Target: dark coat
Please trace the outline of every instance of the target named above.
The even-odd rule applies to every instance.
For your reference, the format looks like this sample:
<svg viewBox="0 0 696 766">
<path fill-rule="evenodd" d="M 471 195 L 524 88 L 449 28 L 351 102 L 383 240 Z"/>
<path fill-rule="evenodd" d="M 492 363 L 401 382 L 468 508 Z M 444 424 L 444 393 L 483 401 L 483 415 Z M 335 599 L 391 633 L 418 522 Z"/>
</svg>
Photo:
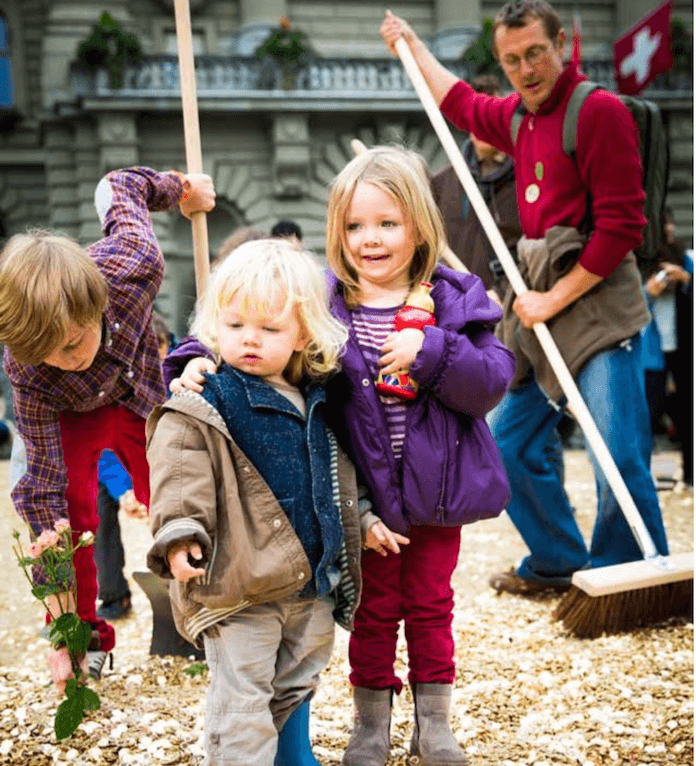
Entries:
<svg viewBox="0 0 696 766">
<path fill-rule="evenodd" d="M 443 217 L 449 246 L 454 253 L 471 272 L 481 278 L 487 290 L 495 287 L 501 299 L 505 294 L 507 282 L 487 236 L 452 166 L 448 164 L 434 175 L 431 182 L 435 199 Z M 514 163 L 511 157 L 507 156 L 501 165 L 489 175 L 482 177 L 471 140 L 467 139 L 462 148 L 464 158 L 500 231 L 504 241 L 514 256 L 517 243 L 522 234 L 518 211 L 515 188 Z"/>
</svg>

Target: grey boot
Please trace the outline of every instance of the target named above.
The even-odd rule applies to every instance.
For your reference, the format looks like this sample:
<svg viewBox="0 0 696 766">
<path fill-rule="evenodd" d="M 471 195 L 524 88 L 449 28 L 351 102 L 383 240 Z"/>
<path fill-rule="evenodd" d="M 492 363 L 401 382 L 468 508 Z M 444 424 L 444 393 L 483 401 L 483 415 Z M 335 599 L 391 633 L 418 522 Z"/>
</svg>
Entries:
<svg viewBox="0 0 696 766">
<path fill-rule="evenodd" d="M 342 760 L 343 766 L 384 766 L 389 755 L 390 743 L 389 734 L 393 688 L 377 689 L 353 687 L 353 693 L 355 714 L 353 731 Z"/>
<path fill-rule="evenodd" d="M 419 766 L 462 766 L 468 762 L 453 734 L 449 724 L 449 714 L 452 686 L 448 684 L 418 684 L 412 684 L 415 708 L 415 725 L 409 753 L 420 756 Z"/>
</svg>

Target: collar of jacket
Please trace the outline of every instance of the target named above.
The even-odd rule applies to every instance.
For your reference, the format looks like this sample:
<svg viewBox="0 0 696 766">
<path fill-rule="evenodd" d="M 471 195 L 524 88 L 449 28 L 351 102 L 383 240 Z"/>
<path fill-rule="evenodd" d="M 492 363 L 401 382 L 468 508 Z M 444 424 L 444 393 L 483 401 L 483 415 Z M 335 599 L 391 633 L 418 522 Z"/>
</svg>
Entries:
<svg viewBox="0 0 696 766">
<path fill-rule="evenodd" d="M 301 414 L 288 398 L 277 391 L 270 385 L 257 376 L 251 375 L 230 366 L 223 362 L 218 369 L 217 375 L 241 386 L 251 407 L 256 408 L 272 409 L 304 419 Z M 307 383 L 299 386 L 306 403 L 306 410 L 308 415 L 316 404 L 325 401 L 326 395 L 324 387 L 316 383 Z"/>
<path fill-rule="evenodd" d="M 434 284 L 431 294 L 435 303 L 436 322 L 438 327 L 447 330 L 458 331 L 469 323 L 477 323 L 485 325 L 492 325 L 498 322 L 503 314 L 500 307 L 488 298 L 481 280 L 475 275 L 459 272 L 441 264 L 437 264 L 430 281 Z M 345 303 L 342 286 L 333 273 L 327 272 L 328 294 L 333 315 L 350 328 L 351 324 L 350 312 Z"/>
</svg>

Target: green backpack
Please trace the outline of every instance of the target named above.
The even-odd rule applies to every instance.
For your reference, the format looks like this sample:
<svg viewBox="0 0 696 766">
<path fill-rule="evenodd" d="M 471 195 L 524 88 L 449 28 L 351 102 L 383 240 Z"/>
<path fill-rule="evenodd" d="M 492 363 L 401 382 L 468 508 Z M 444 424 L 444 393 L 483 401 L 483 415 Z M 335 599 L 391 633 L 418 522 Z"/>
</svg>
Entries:
<svg viewBox="0 0 696 766">
<path fill-rule="evenodd" d="M 638 127 L 640 139 L 640 152 L 643 169 L 642 186 L 645 192 L 644 213 L 647 223 L 643 231 L 643 242 L 635 251 L 640 269 L 645 274 L 656 261 L 662 239 L 663 215 L 669 168 L 669 154 L 667 137 L 658 105 L 646 99 L 618 94 L 619 98 L 630 111 Z M 569 100 L 563 122 L 563 151 L 574 159 L 577 144 L 577 127 L 580 110 L 589 94 L 602 86 L 589 81 L 581 81 L 574 89 Z M 513 114 L 511 125 L 512 139 L 515 143 L 524 112 L 522 108 Z M 588 215 L 591 216 L 591 206 L 588 206 Z M 587 231 L 592 229 L 591 218 Z"/>
</svg>

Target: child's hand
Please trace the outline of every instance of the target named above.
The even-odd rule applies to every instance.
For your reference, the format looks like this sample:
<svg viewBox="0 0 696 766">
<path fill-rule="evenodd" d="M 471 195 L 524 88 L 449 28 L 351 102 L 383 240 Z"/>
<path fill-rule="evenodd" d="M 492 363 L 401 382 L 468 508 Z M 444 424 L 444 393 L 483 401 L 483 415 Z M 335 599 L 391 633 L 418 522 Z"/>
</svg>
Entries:
<svg viewBox="0 0 696 766">
<path fill-rule="evenodd" d="M 215 206 L 215 200 L 216 196 L 212 179 L 209 175 L 200 173 L 193 173 L 184 175 L 183 184 L 183 193 L 179 203 L 181 214 L 190 219 L 193 213 L 202 211 L 207 212 L 211 211 Z"/>
<path fill-rule="evenodd" d="M 68 679 L 74 678 L 70 655 L 66 646 L 59 649 L 50 649 L 48 656 L 48 662 L 53 682 L 59 695 L 64 695 Z M 86 683 L 88 672 L 87 659 L 85 655 L 80 664 L 82 674 L 80 678 L 80 683 Z"/>
<path fill-rule="evenodd" d="M 148 510 L 146 505 L 138 501 L 133 490 L 129 489 L 120 496 L 119 501 L 120 508 L 127 515 L 134 518 L 146 518 L 148 515 Z"/>
<path fill-rule="evenodd" d="M 217 365 L 210 359 L 203 357 L 196 357 L 188 362 L 181 376 L 172 380 L 169 387 L 172 393 L 178 393 L 188 389 L 199 393 L 203 391 L 203 387 L 205 380 L 202 373 L 215 373 L 217 370 Z"/>
<path fill-rule="evenodd" d="M 403 545 L 409 544 L 410 540 L 397 533 L 393 532 L 381 521 L 376 521 L 369 529 L 366 535 L 365 545 L 374 550 L 383 556 L 387 556 L 387 549 L 395 553 L 400 553 L 399 542 Z"/>
<path fill-rule="evenodd" d="M 387 338 L 382 348 L 382 355 L 379 361 L 382 374 L 390 374 L 410 367 L 423 345 L 425 336 L 423 331 L 413 328 L 407 328 L 397 332 L 391 333 Z"/>
<path fill-rule="evenodd" d="M 167 559 L 170 570 L 177 581 L 186 582 L 196 577 L 205 576 L 206 572 L 204 568 L 195 568 L 189 562 L 189 555 L 194 562 L 203 562 L 203 554 L 199 543 L 190 540 L 173 544 L 167 552 Z"/>
</svg>

